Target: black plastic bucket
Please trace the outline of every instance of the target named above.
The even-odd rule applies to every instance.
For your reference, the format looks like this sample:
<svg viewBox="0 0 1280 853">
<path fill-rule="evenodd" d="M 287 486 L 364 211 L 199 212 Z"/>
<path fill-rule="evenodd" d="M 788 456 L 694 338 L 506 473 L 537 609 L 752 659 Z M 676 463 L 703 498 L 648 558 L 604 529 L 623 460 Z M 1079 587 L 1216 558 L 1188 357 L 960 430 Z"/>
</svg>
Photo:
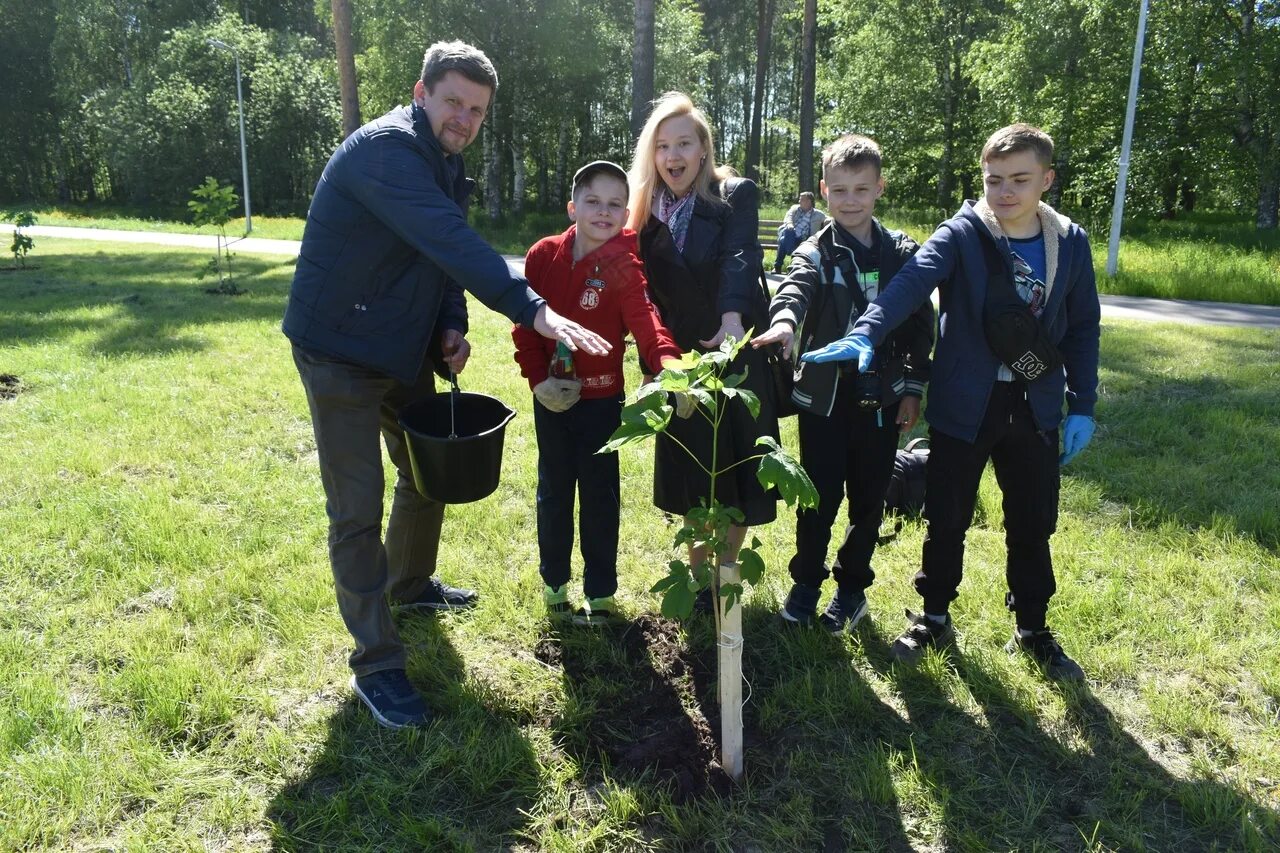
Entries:
<svg viewBox="0 0 1280 853">
<path fill-rule="evenodd" d="M 499 400 L 488 395 L 459 391 L 455 383 L 450 393 L 434 395 L 407 405 L 400 411 L 399 422 L 405 433 L 416 489 L 427 498 L 447 504 L 457 504 L 477 501 L 491 494 L 499 484 L 505 425 L 517 414 Z"/>
</svg>

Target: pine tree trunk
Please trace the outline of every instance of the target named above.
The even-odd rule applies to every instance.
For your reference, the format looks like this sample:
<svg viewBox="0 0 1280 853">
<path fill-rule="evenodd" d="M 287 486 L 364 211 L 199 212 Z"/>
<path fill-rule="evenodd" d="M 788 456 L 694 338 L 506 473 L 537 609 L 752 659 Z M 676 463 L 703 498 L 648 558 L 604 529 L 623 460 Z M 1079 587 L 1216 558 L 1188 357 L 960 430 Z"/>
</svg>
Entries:
<svg viewBox="0 0 1280 853">
<path fill-rule="evenodd" d="M 813 144 L 815 117 L 816 39 L 817 0 L 804 0 L 804 10 L 802 44 L 802 72 L 798 163 L 800 192 L 815 190 L 814 177 Z"/>
<path fill-rule="evenodd" d="M 637 139 L 648 116 L 654 95 L 655 57 L 655 0 L 634 0 L 634 17 L 635 31 L 632 60 L 632 103 L 630 124 L 633 141 Z"/>
<path fill-rule="evenodd" d="M 1273 229 L 1277 228 L 1278 213 L 1280 213 L 1280 169 L 1274 161 L 1274 157 L 1269 169 L 1264 167 L 1262 176 L 1259 182 L 1259 190 L 1256 217 L 1256 228 L 1261 229 Z"/>
<path fill-rule="evenodd" d="M 501 145 L 494 129 L 498 123 L 499 113 L 497 98 L 495 97 L 489 109 L 490 122 L 485 129 L 484 147 L 485 175 L 485 196 L 488 219 L 492 222 L 497 222 L 501 214 L 501 171 L 500 167 Z"/>
<path fill-rule="evenodd" d="M 357 83 L 354 60 L 354 52 L 352 30 L 352 13 L 350 0 L 331 0 L 336 57 L 340 88 L 340 96 L 342 112 L 342 135 L 344 139 L 361 126 Z"/>
<path fill-rule="evenodd" d="M 519 216 L 523 214 L 525 206 L 526 184 L 526 174 L 523 138 L 517 133 L 513 133 L 511 146 L 513 183 L 511 208 L 514 215 Z"/>
<path fill-rule="evenodd" d="M 551 206 L 553 210 L 563 206 L 566 200 L 568 147 L 569 141 L 569 121 L 562 118 L 557 146 L 554 182 L 554 195 Z"/>
<path fill-rule="evenodd" d="M 762 123 L 767 71 L 769 65 L 771 38 L 776 0 L 758 0 L 757 51 L 749 134 L 746 153 L 745 176 L 753 180 L 759 180 L 760 174 Z"/>
</svg>

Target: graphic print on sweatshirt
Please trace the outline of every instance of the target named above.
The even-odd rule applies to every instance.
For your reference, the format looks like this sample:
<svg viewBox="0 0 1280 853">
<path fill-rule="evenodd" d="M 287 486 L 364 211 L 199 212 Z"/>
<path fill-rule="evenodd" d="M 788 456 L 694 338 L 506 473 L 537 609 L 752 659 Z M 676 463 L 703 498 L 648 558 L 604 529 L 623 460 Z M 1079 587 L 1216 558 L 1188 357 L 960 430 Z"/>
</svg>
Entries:
<svg viewBox="0 0 1280 853">
<path fill-rule="evenodd" d="M 1044 310 L 1046 301 L 1046 261 L 1043 235 L 1038 235 L 1034 238 L 1009 241 L 1012 252 L 1014 284 L 1019 296 L 1026 302 L 1035 317 L 1040 317 Z"/>
</svg>

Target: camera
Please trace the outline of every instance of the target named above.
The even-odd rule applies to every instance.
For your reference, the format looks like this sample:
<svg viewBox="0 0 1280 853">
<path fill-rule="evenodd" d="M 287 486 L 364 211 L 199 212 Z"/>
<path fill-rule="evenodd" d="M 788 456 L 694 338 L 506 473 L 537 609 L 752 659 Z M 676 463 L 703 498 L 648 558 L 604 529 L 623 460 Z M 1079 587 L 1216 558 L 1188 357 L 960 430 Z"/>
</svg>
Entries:
<svg viewBox="0 0 1280 853">
<path fill-rule="evenodd" d="M 880 409 L 882 404 L 881 385 L 880 375 L 874 364 L 865 372 L 859 373 L 855 380 L 855 400 L 859 409 L 866 412 L 871 412 Z"/>
</svg>

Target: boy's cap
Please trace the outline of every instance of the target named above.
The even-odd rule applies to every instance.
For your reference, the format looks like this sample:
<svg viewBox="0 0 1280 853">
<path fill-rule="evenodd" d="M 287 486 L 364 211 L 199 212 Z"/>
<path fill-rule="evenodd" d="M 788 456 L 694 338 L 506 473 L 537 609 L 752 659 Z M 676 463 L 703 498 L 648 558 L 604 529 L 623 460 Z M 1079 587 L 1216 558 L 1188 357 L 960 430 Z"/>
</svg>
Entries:
<svg viewBox="0 0 1280 853">
<path fill-rule="evenodd" d="M 592 180 L 597 174 L 608 174 L 622 181 L 624 185 L 628 185 L 627 173 L 618 164 L 604 160 L 595 160 L 581 167 L 574 175 L 572 181 L 572 190 L 576 192 L 578 188 Z"/>
</svg>

